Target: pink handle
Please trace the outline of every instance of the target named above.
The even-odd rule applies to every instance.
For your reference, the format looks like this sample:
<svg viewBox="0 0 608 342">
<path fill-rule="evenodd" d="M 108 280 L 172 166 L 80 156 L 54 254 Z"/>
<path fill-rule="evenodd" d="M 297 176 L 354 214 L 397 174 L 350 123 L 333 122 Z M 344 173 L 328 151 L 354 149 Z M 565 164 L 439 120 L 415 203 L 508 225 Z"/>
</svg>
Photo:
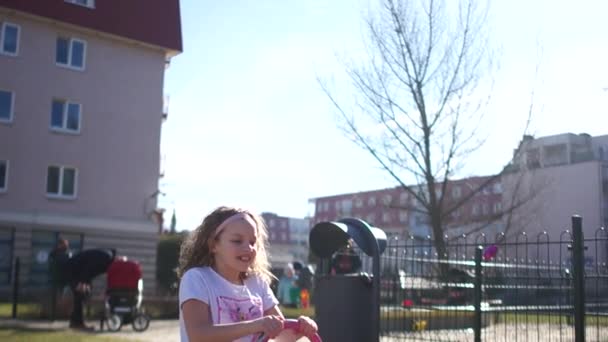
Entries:
<svg viewBox="0 0 608 342">
<path fill-rule="evenodd" d="M 299 324 L 298 320 L 294 319 L 287 319 L 283 321 L 284 326 L 284 330 L 288 329 L 297 332 L 299 332 Z M 311 336 L 305 336 L 312 342 L 323 342 L 318 334 L 315 334 Z M 257 340 L 263 342 L 268 342 L 270 338 L 266 337 L 261 338 L 263 339 Z"/>
</svg>

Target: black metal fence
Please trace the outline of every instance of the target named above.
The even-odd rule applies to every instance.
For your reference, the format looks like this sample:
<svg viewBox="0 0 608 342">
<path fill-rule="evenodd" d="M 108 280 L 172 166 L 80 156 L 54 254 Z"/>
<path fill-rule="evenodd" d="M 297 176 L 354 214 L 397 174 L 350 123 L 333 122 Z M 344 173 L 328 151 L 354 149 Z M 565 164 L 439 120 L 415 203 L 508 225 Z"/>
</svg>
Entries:
<svg viewBox="0 0 608 342">
<path fill-rule="evenodd" d="M 381 259 L 381 309 L 380 334 L 383 341 L 427 340 L 434 341 L 608 341 L 608 233 L 603 227 L 584 237 L 580 217 L 573 217 L 573 228 L 554 238 L 545 232 L 531 236 L 523 232 L 509 236 L 502 234 L 490 237 L 481 234 L 448 239 L 447 253 L 442 257 L 438 256 L 431 240 L 411 238 L 404 240 L 392 239 Z M 364 270 L 368 263 L 363 255 Z"/>
</svg>

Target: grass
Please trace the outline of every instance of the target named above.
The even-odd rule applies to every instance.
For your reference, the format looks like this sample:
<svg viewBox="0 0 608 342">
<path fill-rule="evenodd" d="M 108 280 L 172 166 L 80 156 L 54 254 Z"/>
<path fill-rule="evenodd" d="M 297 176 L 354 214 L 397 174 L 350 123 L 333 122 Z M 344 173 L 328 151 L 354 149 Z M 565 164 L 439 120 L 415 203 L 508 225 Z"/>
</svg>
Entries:
<svg viewBox="0 0 608 342">
<path fill-rule="evenodd" d="M 40 317 L 42 310 L 42 306 L 37 303 L 21 303 L 17 305 L 17 318 L 36 318 Z M 12 303 L 0 302 L 0 318 L 12 318 Z"/>
<path fill-rule="evenodd" d="M 40 304 L 36 303 L 20 303 L 17 308 L 17 319 L 36 319 L 41 318 L 42 308 Z M 280 308 L 286 318 L 296 318 L 302 315 L 310 317 L 315 317 L 315 312 L 314 307 L 310 307 L 305 309 L 301 308 L 290 308 L 281 306 Z M 0 302 L 0 318 L 12 318 L 12 304 L 4 302 L 5 303 Z M 158 308 L 153 305 L 148 304 L 146 306 L 146 312 L 154 318 L 161 316 L 162 308 Z"/>
<path fill-rule="evenodd" d="M 307 316 L 311 318 L 315 318 L 315 312 L 314 307 L 311 306 L 307 308 L 292 308 L 281 306 L 280 307 L 281 311 L 286 318 L 297 318 L 300 316 Z"/>
<path fill-rule="evenodd" d="M 559 314 L 554 315 L 548 314 L 538 314 L 528 313 L 527 318 L 525 313 L 518 314 L 508 313 L 500 313 L 497 322 L 502 323 L 513 324 L 517 323 L 522 324 L 522 323 L 537 324 L 567 324 L 568 320 L 568 316 L 563 314 L 559 315 Z M 608 316 L 597 316 L 586 314 L 585 323 L 588 326 L 608 326 Z M 574 317 L 571 317 L 572 325 L 574 322 Z"/>
<path fill-rule="evenodd" d="M 113 337 L 92 335 L 94 334 L 79 333 L 70 331 L 59 331 L 37 330 L 15 329 L 9 328 L 11 329 L 4 329 L 0 330 L 0 340 L 4 342 L 83 342 L 125 342 L 130 340 Z"/>
</svg>

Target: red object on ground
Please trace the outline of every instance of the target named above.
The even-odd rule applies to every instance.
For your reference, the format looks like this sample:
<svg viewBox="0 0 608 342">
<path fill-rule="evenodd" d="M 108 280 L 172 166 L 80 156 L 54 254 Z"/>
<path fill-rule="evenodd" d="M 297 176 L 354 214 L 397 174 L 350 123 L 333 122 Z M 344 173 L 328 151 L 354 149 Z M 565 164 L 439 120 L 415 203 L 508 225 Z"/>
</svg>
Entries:
<svg viewBox="0 0 608 342">
<path fill-rule="evenodd" d="M 109 267 L 107 273 L 107 289 L 138 289 L 138 281 L 141 279 L 142 275 L 141 267 L 137 261 L 128 260 L 123 258 L 116 258 Z"/>
<path fill-rule="evenodd" d="M 306 289 L 302 289 L 300 295 L 300 301 L 302 308 L 308 308 L 309 306 L 309 291 Z"/>
</svg>

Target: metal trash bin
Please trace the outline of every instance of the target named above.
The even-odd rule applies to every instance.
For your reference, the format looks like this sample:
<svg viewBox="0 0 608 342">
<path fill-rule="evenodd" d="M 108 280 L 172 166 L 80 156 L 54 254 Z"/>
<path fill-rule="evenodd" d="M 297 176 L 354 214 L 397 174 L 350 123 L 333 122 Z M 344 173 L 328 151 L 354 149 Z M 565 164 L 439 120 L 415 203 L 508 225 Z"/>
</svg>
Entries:
<svg viewBox="0 0 608 342">
<path fill-rule="evenodd" d="M 329 275 L 327 267 L 322 267 L 321 274 L 316 277 L 314 294 L 315 319 L 319 327 L 319 334 L 325 342 L 343 341 L 356 342 L 368 342 L 379 341 L 379 328 L 380 324 L 379 305 L 379 257 L 386 247 L 386 234 L 381 229 L 369 226 L 365 221 L 357 219 L 348 218 L 333 222 L 322 222 L 315 225 L 310 232 L 310 243 L 311 251 L 322 260 L 322 265 L 328 265 L 327 260 L 337 251 L 343 247 L 352 239 L 364 253 L 373 258 L 373 276 L 362 273 L 343 274 Z"/>
</svg>

